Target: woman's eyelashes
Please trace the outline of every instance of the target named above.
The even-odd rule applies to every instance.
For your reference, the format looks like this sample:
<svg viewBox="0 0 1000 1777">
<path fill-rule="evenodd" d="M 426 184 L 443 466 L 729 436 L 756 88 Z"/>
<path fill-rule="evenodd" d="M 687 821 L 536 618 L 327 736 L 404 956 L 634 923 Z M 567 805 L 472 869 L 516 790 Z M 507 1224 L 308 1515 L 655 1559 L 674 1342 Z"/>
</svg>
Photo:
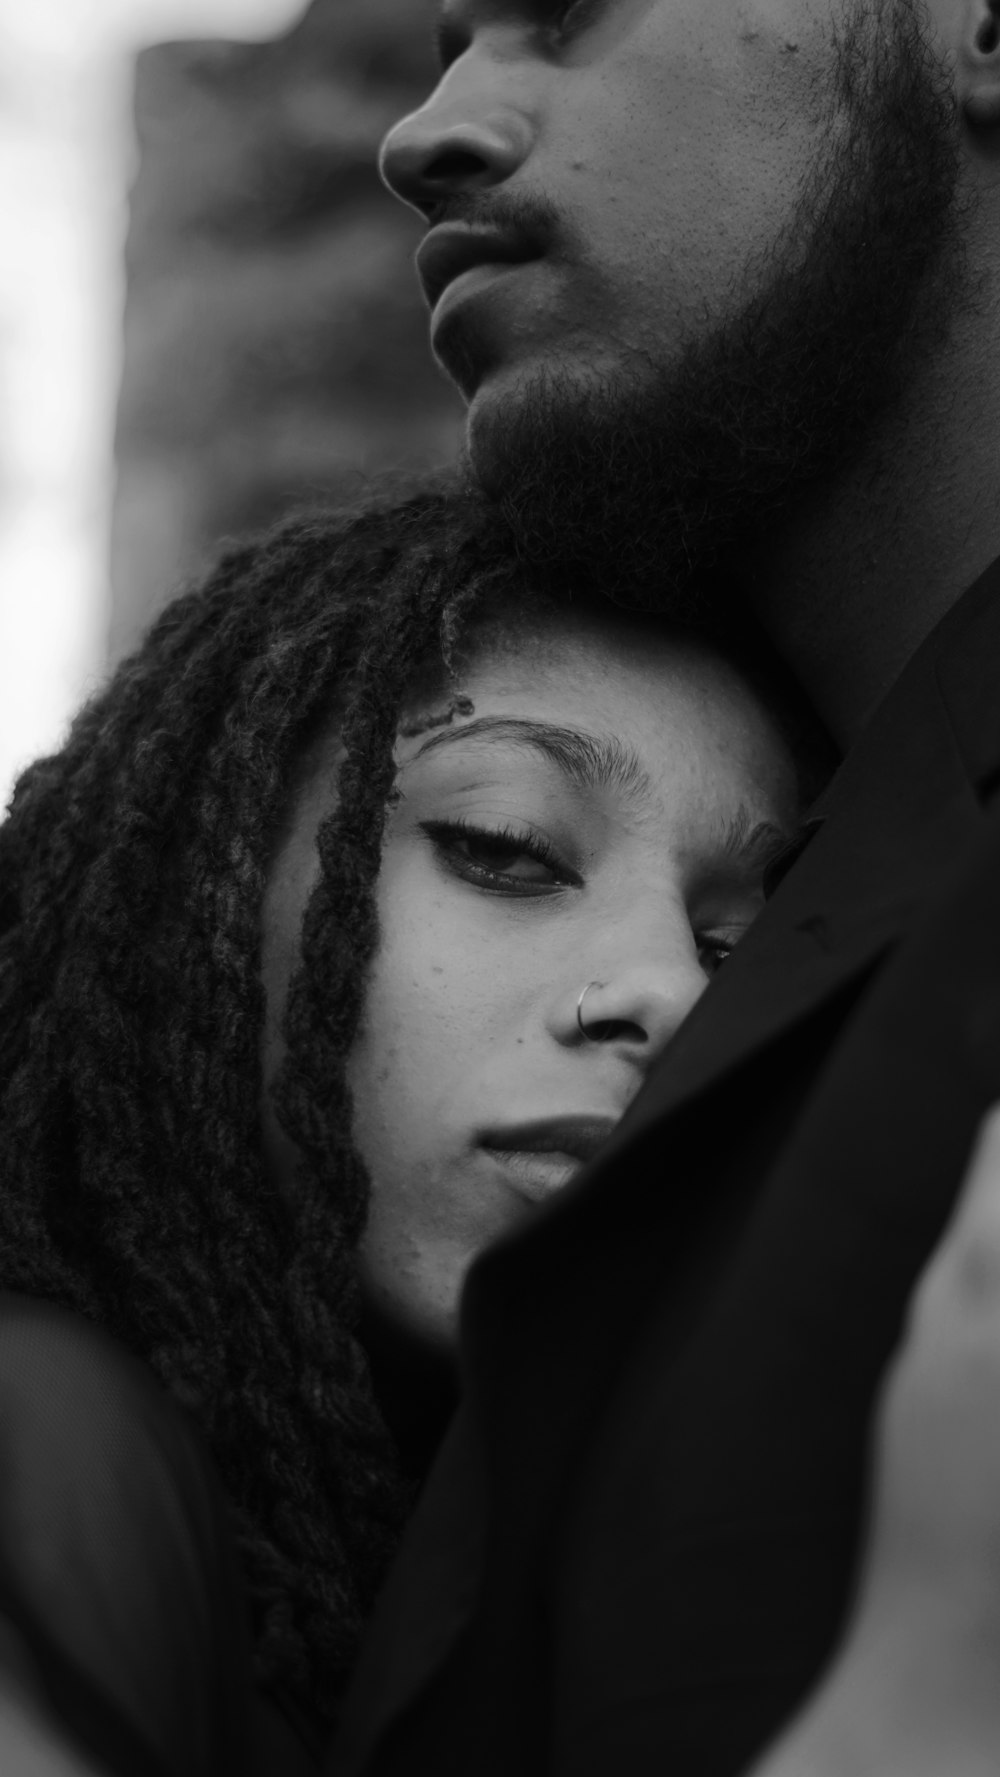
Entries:
<svg viewBox="0 0 1000 1777">
<path fill-rule="evenodd" d="M 564 888 L 581 887 L 582 879 L 542 835 L 504 822 L 487 828 L 461 819 L 424 821 L 420 824 L 441 862 L 451 874 L 490 893 L 518 896 L 547 895 Z"/>
<path fill-rule="evenodd" d="M 694 933 L 699 963 L 706 975 L 713 976 L 731 955 L 742 933 L 723 935 L 715 935 L 703 933 Z"/>
<path fill-rule="evenodd" d="M 555 0 L 545 8 L 545 26 L 555 43 L 561 45 L 580 33 L 598 12 L 605 0 Z"/>
</svg>

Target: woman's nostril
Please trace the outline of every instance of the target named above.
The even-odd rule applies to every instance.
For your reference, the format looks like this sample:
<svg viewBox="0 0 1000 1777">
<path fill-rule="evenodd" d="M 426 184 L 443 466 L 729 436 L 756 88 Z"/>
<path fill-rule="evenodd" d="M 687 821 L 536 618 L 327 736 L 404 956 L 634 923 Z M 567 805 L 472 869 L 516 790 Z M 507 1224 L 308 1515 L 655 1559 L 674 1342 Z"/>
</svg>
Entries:
<svg viewBox="0 0 1000 1777">
<path fill-rule="evenodd" d="M 640 1024 L 623 1019 L 609 1019 L 596 1022 L 588 1029 L 587 1034 L 593 1041 L 606 1043 L 617 1041 L 643 1044 L 648 1041 L 647 1033 Z"/>
</svg>

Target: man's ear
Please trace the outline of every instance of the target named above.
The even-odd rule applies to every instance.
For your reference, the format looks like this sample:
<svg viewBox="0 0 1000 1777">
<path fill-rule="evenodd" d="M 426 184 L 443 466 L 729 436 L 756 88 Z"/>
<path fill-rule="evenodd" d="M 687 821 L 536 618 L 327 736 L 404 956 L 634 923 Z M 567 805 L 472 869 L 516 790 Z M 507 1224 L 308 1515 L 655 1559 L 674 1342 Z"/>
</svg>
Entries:
<svg viewBox="0 0 1000 1777">
<path fill-rule="evenodd" d="M 1000 0 L 965 0 L 963 25 L 957 54 L 958 68 L 958 96 L 966 121 L 977 128 L 1000 129 Z"/>
</svg>

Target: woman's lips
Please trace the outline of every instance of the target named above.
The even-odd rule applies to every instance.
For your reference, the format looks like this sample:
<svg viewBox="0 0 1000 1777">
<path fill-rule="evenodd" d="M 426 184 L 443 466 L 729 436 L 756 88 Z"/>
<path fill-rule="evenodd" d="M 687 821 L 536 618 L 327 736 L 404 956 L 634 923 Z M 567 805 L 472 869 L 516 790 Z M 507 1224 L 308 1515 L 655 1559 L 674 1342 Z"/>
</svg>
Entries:
<svg viewBox="0 0 1000 1777">
<path fill-rule="evenodd" d="M 513 1188 L 532 1201 L 542 1201 L 563 1187 L 580 1166 L 593 1158 L 608 1138 L 618 1119 L 586 1115 L 542 1120 L 485 1131 L 478 1143 L 498 1165 Z"/>
</svg>

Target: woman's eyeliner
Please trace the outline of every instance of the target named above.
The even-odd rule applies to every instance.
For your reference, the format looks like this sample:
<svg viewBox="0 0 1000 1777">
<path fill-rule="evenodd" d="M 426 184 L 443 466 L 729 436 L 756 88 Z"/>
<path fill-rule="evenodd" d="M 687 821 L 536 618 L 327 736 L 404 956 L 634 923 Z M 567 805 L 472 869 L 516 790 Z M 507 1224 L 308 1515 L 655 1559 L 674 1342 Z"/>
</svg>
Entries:
<svg viewBox="0 0 1000 1777">
<path fill-rule="evenodd" d="M 581 879 L 557 854 L 549 842 L 538 835 L 504 824 L 486 828 L 463 820 L 437 821 L 421 822 L 421 828 L 450 873 L 489 892 L 517 896 L 536 896 L 549 894 L 559 888 L 580 886 Z M 549 874 L 547 878 L 514 874 L 511 867 L 526 859 Z M 476 850 L 486 856 L 475 857 Z"/>
</svg>

